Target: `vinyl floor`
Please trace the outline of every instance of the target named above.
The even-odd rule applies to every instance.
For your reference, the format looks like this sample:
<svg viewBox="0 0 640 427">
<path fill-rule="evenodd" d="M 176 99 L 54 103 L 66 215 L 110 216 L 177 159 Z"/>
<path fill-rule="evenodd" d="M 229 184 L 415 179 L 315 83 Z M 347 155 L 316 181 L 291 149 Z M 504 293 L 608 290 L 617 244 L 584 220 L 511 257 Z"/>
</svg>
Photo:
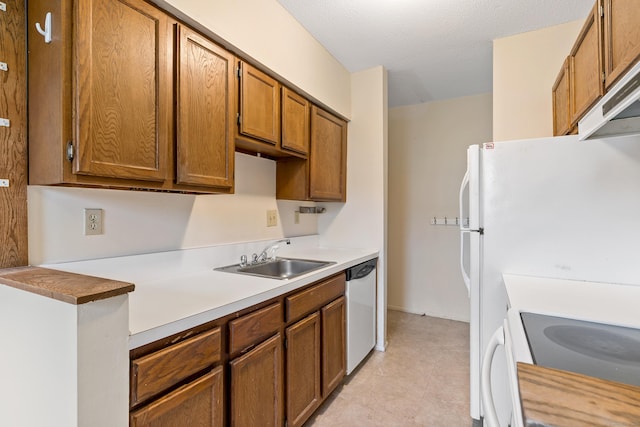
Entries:
<svg viewBox="0 0 640 427">
<path fill-rule="evenodd" d="M 432 317 L 409 314 L 396 311 L 388 311 L 388 344 L 386 352 L 372 352 L 356 371 L 352 373 L 307 422 L 304 427 L 406 426 L 453 427 L 468 427 L 472 425 L 469 413 L 469 327 L 467 323 Z"/>
</svg>

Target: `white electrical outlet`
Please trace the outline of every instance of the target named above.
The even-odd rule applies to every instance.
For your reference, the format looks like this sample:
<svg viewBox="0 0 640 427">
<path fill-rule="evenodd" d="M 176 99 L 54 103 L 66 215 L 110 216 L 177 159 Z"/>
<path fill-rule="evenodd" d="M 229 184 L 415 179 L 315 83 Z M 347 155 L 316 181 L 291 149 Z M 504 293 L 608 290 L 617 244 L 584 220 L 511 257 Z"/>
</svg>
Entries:
<svg viewBox="0 0 640 427">
<path fill-rule="evenodd" d="M 277 210 L 267 210 L 267 227 L 277 226 Z"/>
<path fill-rule="evenodd" d="M 103 209 L 94 209 L 84 208 L 84 235 L 98 235 L 103 234 Z"/>
</svg>

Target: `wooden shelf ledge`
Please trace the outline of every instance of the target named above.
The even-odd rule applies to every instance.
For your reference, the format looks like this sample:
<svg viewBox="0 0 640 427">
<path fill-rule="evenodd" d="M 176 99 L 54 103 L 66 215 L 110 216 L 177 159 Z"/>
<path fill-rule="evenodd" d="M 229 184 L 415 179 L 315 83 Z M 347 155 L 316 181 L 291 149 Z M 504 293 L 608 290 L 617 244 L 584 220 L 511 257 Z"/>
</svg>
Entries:
<svg viewBox="0 0 640 427">
<path fill-rule="evenodd" d="M 71 304 L 78 305 L 99 300 L 106 299 L 134 291 L 135 284 L 96 277 L 37 267 L 20 267 L 0 270 L 0 284 L 9 286 Z"/>
</svg>

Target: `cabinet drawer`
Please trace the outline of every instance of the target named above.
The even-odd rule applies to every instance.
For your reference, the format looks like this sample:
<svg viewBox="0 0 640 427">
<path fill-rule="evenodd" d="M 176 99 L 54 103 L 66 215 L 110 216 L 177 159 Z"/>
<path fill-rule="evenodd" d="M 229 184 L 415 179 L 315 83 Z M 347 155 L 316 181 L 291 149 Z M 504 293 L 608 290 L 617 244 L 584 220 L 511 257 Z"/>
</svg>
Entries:
<svg viewBox="0 0 640 427">
<path fill-rule="evenodd" d="M 345 274 L 342 273 L 308 289 L 286 298 L 286 320 L 288 321 L 296 319 L 305 315 L 319 308 L 327 303 L 344 294 L 345 290 Z"/>
<path fill-rule="evenodd" d="M 231 354 L 244 350 L 270 336 L 280 328 L 283 322 L 282 315 L 282 307 L 280 302 L 278 302 L 237 319 L 229 322 L 230 350 Z"/>
<path fill-rule="evenodd" d="M 130 401 L 132 407 L 163 391 L 196 373 L 219 361 L 221 356 L 221 332 L 219 327 L 200 334 L 194 337 L 145 356 L 132 360 L 131 369 L 131 392 Z"/>
<path fill-rule="evenodd" d="M 180 387 L 167 395 L 130 414 L 130 427 L 172 426 L 193 425 L 194 420 L 199 420 L 199 426 L 223 427 L 223 384 L 223 367 L 219 366 L 209 373 L 192 382 Z"/>
</svg>

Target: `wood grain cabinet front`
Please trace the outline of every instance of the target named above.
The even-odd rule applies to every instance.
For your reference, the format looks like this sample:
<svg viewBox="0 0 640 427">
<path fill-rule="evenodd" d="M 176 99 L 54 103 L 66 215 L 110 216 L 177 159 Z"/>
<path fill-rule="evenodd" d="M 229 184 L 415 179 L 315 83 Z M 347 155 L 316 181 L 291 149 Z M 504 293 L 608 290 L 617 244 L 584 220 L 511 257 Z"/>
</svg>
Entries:
<svg viewBox="0 0 640 427">
<path fill-rule="evenodd" d="M 286 87 L 283 85 L 281 96 L 281 107 L 282 111 L 281 115 L 282 125 L 281 146 L 282 150 L 306 157 L 309 150 L 310 128 L 310 104 L 307 99 Z"/>
<path fill-rule="evenodd" d="M 132 407 L 137 405 L 161 393 L 191 376 L 212 366 L 221 359 L 221 331 L 219 327 L 210 331 L 204 332 L 193 337 L 131 361 L 131 392 L 130 401 Z"/>
<path fill-rule="evenodd" d="M 239 88 L 239 111 L 236 138 L 236 145 L 242 149 L 252 152 L 261 153 L 273 156 L 280 156 L 281 117 L 280 96 L 280 85 L 278 81 L 250 64 L 241 60 L 238 64 Z"/>
<path fill-rule="evenodd" d="M 341 382 L 346 373 L 346 308 L 343 293 L 337 296 L 330 293 L 324 293 L 324 305 L 306 317 L 290 326 L 286 329 L 286 358 L 287 422 L 289 426 L 300 427 Z M 304 299 L 315 293 L 314 301 L 321 301 L 316 287 L 316 291 L 311 293 L 302 292 Z M 344 285 L 344 276 L 339 275 L 326 283 L 331 284 L 341 280 Z"/>
<path fill-rule="evenodd" d="M 143 427 L 171 427 L 181 425 L 222 426 L 224 422 L 224 368 L 221 363 L 223 353 L 221 327 L 202 332 L 178 342 L 131 360 L 130 381 L 130 426 Z"/>
<path fill-rule="evenodd" d="M 307 160 L 291 158 L 278 160 L 276 170 L 276 195 L 278 199 L 328 201 L 346 202 L 347 122 L 328 112 L 316 106 L 312 106 L 310 118 L 310 146 Z"/>
<path fill-rule="evenodd" d="M 585 22 L 569 56 L 570 114 L 570 121 L 572 126 L 576 125 L 578 121 L 588 110 L 604 93 L 602 57 L 602 31 L 601 0 L 597 0 L 589 16 Z"/>
<path fill-rule="evenodd" d="M 284 393 L 283 372 L 282 335 L 278 333 L 272 337 L 254 348 L 254 349 L 230 362 L 230 426 L 235 427 L 251 427 L 255 426 L 274 427 L 281 427 L 283 423 Z"/>
<path fill-rule="evenodd" d="M 223 367 L 220 366 L 203 376 L 144 407 L 130 414 L 130 427 L 168 427 L 185 426 L 222 427 L 224 423 L 224 383 L 223 379 L 224 373 Z"/>
<path fill-rule="evenodd" d="M 286 375 L 287 400 L 286 402 L 288 427 L 300 427 L 322 403 L 321 380 L 321 337 L 320 312 L 316 312 L 287 328 L 286 333 L 287 344 L 286 349 L 287 358 Z"/>
<path fill-rule="evenodd" d="M 322 381 L 323 396 L 327 396 L 340 384 L 346 373 L 346 311 L 345 298 L 344 295 L 321 309 L 322 318 L 322 356 L 323 360 Z"/>
<path fill-rule="evenodd" d="M 235 58 L 182 25 L 176 38 L 177 20 L 144 0 L 110 0 L 62 1 L 32 0 L 28 4 L 29 122 L 29 183 L 43 185 L 73 185 L 112 188 L 204 192 L 232 192 L 234 147 L 231 132 L 235 114 L 235 81 L 233 74 Z M 52 40 L 47 44 L 34 27 L 49 11 L 52 17 Z M 179 143 L 176 161 L 176 119 Z M 175 100 L 174 85 L 179 95 Z"/>
<path fill-rule="evenodd" d="M 608 88 L 612 85 L 632 66 L 640 59 L 640 6 L 636 0 L 604 0 L 604 55 L 605 87 Z"/>
<path fill-rule="evenodd" d="M 552 89 L 553 119 L 553 136 L 559 136 L 567 134 L 571 128 L 570 104 L 569 83 L 570 76 L 569 69 L 569 57 L 564 62 L 562 67 L 557 77 Z"/>
<path fill-rule="evenodd" d="M 233 136 L 236 112 L 235 103 L 236 80 L 234 71 L 236 59 L 233 55 L 187 27 L 178 24 L 178 44 L 176 90 L 177 97 L 176 122 L 176 150 L 177 156 L 176 183 L 181 184 L 232 189 L 234 182 L 234 143 Z"/>
</svg>

